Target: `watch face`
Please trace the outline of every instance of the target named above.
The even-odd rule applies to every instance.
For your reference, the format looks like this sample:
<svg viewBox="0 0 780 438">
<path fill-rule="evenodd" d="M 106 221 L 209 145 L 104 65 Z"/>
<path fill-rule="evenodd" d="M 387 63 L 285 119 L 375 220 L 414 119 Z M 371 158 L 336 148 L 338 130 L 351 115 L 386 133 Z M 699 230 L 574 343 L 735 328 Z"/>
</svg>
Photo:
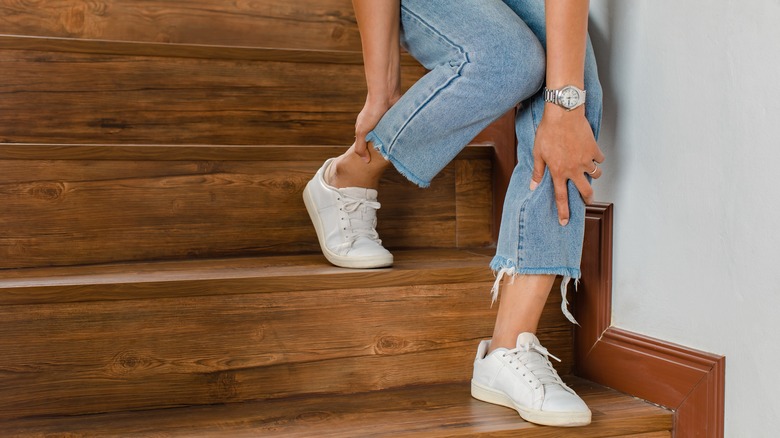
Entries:
<svg viewBox="0 0 780 438">
<path fill-rule="evenodd" d="M 559 93 L 558 100 L 562 106 L 570 109 L 576 107 L 580 100 L 580 94 L 578 90 L 572 87 L 566 87 L 561 89 Z"/>
</svg>

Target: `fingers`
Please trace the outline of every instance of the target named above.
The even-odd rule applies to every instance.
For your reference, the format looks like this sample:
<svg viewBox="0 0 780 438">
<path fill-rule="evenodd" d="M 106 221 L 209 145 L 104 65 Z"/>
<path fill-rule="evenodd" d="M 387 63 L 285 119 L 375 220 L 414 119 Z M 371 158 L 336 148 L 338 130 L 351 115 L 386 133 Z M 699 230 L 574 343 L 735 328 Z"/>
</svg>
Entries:
<svg viewBox="0 0 780 438">
<path fill-rule="evenodd" d="M 558 214 L 559 222 L 561 226 L 567 226 L 570 217 L 569 204 L 568 179 L 553 179 L 555 199 Z M 571 179 L 581 196 L 583 200 L 587 205 L 593 203 L 594 192 L 588 180 L 584 176 Z"/>
<path fill-rule="evenodd" d="M 357 135 L 355 139 L 355 153 L 366 163 L 370 163 L 371 157 L 367 149 L 367 143 L 365 139 L 365 135 Z"/>
<path fill-rule="evenodd" d="M 591 170 L 586 172 L 594 179 L 600 178 L 603 173 L 599 165 L 603 163 L 605 159 L 605 156 L 598 146 L 596 145 L 593 158 L 592 163 L 595 167 Z"/>
<path fill-rule="evenodd" d="M 579 178 L 575 178 L 571 180 L 579 192 L 582 198 L 586 204 L 592 204 L 594 196 L 594 191 L 591 185 L 587 179 L 584 176 Z"/>
<path fill-rule="evenodd" d="M 594 159 L 592 162 L 593 169 L 589 171 L 586 171 L 587 175 L 594 179 L 598 179 L 603 173 L 601 168 L 600 167 L 598 162 Z"/>
<path fill-rule="evenodd" d="M 537 154 L 535 149 L 534 151 L 534 161 L 531 181 L 530 184 L 530 190 L 533 191 L 538 187 L 542 180 L 544 173 L 545 168 L 545 164 L 541 157 Z"/>
<path fill-rule="evenodd" d="M 557 207 L 559 222 L 561 226 L 566 226 L 569 221 L 568 192 L 567 187 L 567 180 L 565 179 L 556 178 L 553 181 L 556 205 Z"/>
<path fill-rule="evenodd" d="M 605 156 L 598 146 L 597 146 L 595 151 L 595 155 L 593 159 L 596 163 L 600 164 L 604 162 L 605 160 Z"/>
</svg>

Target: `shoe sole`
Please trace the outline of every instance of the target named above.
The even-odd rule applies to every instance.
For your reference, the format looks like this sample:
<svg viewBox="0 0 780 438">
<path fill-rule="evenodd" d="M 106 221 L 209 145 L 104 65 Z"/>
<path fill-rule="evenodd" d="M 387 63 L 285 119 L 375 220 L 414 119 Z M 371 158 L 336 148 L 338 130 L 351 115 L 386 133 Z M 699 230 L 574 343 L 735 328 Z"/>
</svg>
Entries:
<svg viewBox="0 0 780 438">
<path fill-rule="evenodd" d="M 507 395 L 503 392 L 479 384 L 472 380 L 471 385 L 471 394 L 473 398 L 485 402 L 502 406 L 516 410 L 523 419 L 529 422 L 541 425 L 563 427 L 571 427 L 584 426 L 590 424 L 591 420 L 591 412 L 547 412 L 533 409 L 529 409 L 518 405 Z"/>
<path fill-rule="evenodd" d="M 393 263 L 393 256 L 384 256 L 362 257 L 358 258 L 338 255 L 329 250 L 325 243 L 325 236 L 321 219 L 315 203 L 310 194 L 309 186 L 312 182 L 310 181 L 306 186 L 303 192 L 303 199 L 308 213 L 316 232 L 319 244 L 323 254 L 329 262 L 336 266 L 348 268 L 363 269 L 390 267 Z"/>
</svg>

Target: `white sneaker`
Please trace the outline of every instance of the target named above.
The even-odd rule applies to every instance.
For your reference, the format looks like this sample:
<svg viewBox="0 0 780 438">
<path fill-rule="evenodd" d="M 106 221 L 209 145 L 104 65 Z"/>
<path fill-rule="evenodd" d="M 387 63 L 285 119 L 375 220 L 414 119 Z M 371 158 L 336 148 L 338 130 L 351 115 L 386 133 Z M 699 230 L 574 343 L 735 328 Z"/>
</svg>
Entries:
<svg viewBox="0 0 780 438">
<path fill-rule="evenodd" d="M 473 397 L 479 400 L 515 409 L 525 421 L 550 426 L 587 426 L 591 420 L 591 411 L 578 395 L 561 380 L 547 357 L 554 357 L 539 342 L 536 336 L 530 333 L 521 333 L 518 337 L 515 349 L 499 348 L 486 356 L 491 341 L 485 340 L 480 343 L 474 365 L 471 393 Z"/>
<path fill-rule="evenodd" d="M 393 262 L 393 255 L 382 246 L 376 228 L 376 211 L 381 207 L 377 200 L 377 191 L 372 189 L 353 187 L 339 189 L 328 185 L 325 181 L 324 176 L 333 159 L 328 159 L 309 182 L 303 192 L 303 199 L 315 229 L 324 256 L 334 265 L 349 268 L 375 268 L 391 266 Z"/>
</svg>

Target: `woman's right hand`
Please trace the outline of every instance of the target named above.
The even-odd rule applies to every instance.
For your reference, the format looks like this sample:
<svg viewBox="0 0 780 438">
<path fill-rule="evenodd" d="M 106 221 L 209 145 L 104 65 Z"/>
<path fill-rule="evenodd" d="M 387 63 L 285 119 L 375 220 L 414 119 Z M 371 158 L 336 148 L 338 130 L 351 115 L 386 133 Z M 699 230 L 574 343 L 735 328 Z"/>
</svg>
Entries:
<svg viewBox="0 0 780 438">
<path fill-rule="evenodd" d="M 389 98 L 383 99 L 373 99 L 371 95 L 367 96 L 366 102 L 363 108 L 357 117 L 355 125 L 355 153 L 359 155 L 364 162 L 370 162 L 370 155 L 367 150 L 366 136 L 373 130 L 384 115 L 400 98 L 400 92 L 395 90 Z"/>
</svg>

